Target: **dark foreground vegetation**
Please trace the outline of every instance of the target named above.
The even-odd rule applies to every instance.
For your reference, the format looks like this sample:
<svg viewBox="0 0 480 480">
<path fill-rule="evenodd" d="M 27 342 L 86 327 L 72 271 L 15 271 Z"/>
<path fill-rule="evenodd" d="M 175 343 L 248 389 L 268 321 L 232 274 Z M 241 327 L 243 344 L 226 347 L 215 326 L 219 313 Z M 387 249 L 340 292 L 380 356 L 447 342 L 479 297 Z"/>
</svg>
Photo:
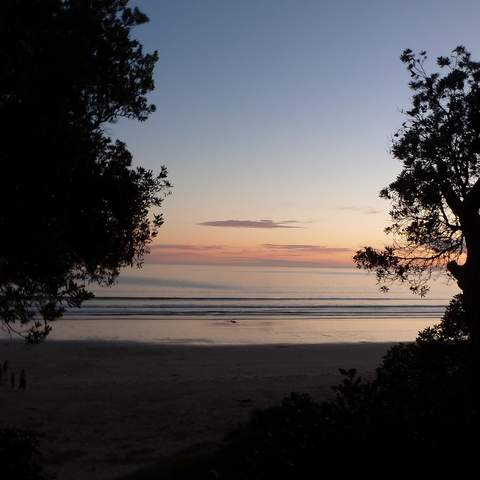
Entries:
<svg viewBox="0 0 480 480">
<path fill-rule="evenodd" d="M 331 401 L 316 402 L 306 394 L 291 393 L 280 405 L 253 413 L 249 422 L 226 436 L 224 448 L 182 455 L 129 476 L 129 479 L 177 478 L 274 479 L 310 478 L 310 472 L 326 468 L 342 472 L 373 471 L 387 462 L 399 469 L 415 465 L 427 465 L 434 459 L 431 469 L 455 466 L 459 462 L 464 466 L 473 458 L 477 445 L 475 441 L 478 412 L 474 398 L 471 350 L 462 299 L 460 295 L 452 300 L 440 324 L 422 331 L 414 343 L 396 345 L 387 352 L 372 381 L 361 380 L 354 369 L 341 371 L 344 377 L 342 383 L 334 387 L 335 395 Z"/>
<path fill-rule="evenodd" d="M 15 479 L 24 480 L 47 480 L 49 477 L 45 474 L 38 448 L 38 438 L 33 432 L 25 431 L 7 427 L 0 429 L 0 453 L 1 479 L 11 480 Z"/>
</svg>

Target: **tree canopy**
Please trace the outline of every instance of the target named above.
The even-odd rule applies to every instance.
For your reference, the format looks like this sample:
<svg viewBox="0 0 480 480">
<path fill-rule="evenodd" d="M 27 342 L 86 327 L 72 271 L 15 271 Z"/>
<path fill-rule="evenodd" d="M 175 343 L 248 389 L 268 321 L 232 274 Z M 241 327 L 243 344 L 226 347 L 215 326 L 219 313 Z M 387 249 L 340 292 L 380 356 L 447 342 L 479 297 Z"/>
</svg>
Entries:
<svg viewBox="0 0 480 480">
<path fill-rule="evenodd" d="M 472 335 L 480 328 L 480 134 L 480 63 L 472 60 L 471 55 L 463 46 L 458 46 L 449 56 L 437 58 L 438 71 L 429 74 L 425 67 L 427 60 L 426 51 L 415 54 L 410 50 L 405 50 L 400 57 L 411 76 L 410 87 L 413 92 L 411 108 L 404 112 L 406 119 L 393 139 L 392 156 L 402 162 L 402 171 L 394 181 L 379 194 L 391 202 L 391 224 L 385 231 L 393 238 L 392 243 L 382 250 L 367 247 L 357 252 L 354 258 L 359 267 L 375 271 L 379 282 L 386 289 L 390 282 L 398 280 L 408 283 L 413 292 L 425 294 L 432 275 L 446 268 L 462 290 L 468 321 Z"/>
<path fill-rule="evenodd" d="M 132 29 L 149 21 L 138 8 L 130 8 L 127 0 L 5 0 L 0 7 L 0 130 L 2 138 L 0 146 L 0 317 L 3 327 L 15 331 L 19 323 L 29 324 L 28 335 L 29 340 L 41 340 L 50 330 L 49 322 L 62 314 L 65 306 L 78 306 L 91 295 L 87 290 L 90 283 L 111 284 L 124 266 L 141 264 L 150 243 L 164 219 L 158 209 L 170 186 L 164 166 L 158 173 L 132 166 L 132 155 L 124 142 L 111 137 L 108 126 L 120 118 L 144 121 L 155 109 L 146 96 L 154 89 L 153 70 L 158 57 L 157 52 L 145 53 L 139 41 L 132 37 Z"/>
</svg>

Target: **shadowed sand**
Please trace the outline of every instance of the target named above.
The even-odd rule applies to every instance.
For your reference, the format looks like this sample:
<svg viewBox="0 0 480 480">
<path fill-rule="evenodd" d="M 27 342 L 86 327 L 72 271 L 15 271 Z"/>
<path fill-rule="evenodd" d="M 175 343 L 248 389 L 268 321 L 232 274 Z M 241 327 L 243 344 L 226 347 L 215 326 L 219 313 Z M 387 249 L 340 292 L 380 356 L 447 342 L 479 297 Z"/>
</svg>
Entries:
<svg viewBox="0 0 480 480">
<path fill-rule="evenodd" d="M 78 342 L 51 342 L 35 347 L 0 341 L 0 362 L 8 359 L 12 370 L 19 373 L 22 368 L 27 372 L 27 391 L 11 390 L 4 380 L 0 390 L 0 422 L 34 429 L 42 434 L 41 445 L 51 470 L 57 473 L 58 480 L 97 479 L 114 478 L 173 453 L 209 442 L 220 442 L 225 434 L 240 422 L 247 420 L 252 409 L 275 404 L 292 391 L 307 392 L 317 399 L 332 395 L 330 386 L 339 380 L 338 369 L 354 367 L 367 376 L 371 374 L 390 344 L 339 344 L 278 346 L 196 346 L 98 343 Z"/>
</svg>

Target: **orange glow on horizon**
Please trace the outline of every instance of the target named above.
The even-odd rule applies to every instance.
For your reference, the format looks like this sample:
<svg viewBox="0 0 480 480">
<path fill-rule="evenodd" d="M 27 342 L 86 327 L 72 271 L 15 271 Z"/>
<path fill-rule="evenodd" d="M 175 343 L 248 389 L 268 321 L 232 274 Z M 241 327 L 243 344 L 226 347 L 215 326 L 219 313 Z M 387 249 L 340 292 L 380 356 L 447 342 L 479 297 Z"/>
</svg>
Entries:
<svg viewBox="0 0 480 480">
<path fill-rule="evenodd" d="M 346 267 L 353 266 L 354 249 L 343 247 L 330 247 L 321 245 L 301 244 L 261 244 L 253 247 L 241 246 L 213 245 L 179 244 L 156 243 L 150 247 L 151 252 L 146 259 L 146 263 L 169 264 L 187 264 L 267 266 L 318 267 Z"/>
</svg>

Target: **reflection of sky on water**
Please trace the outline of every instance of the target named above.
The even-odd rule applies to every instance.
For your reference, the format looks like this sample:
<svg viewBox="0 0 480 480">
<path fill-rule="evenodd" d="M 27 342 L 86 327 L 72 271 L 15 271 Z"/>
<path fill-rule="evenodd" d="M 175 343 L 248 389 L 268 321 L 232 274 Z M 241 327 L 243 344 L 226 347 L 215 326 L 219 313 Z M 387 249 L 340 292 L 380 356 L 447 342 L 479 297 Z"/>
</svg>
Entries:
<svg viewBox="0 0 480 480">
<path fill-rule="evenodd" d="M 352 268 L 283 268 L 208 266 L 159 265 L 147 264 L 140 270 L 135 269 L 126 271 L 121 275 L 117 284 L 111 288 L 94 289 L 98 296 L 162 296 L 211 297 L 226 296 L 233 297 L 286 296 L 303 298 L 308 297 L 332 297 L 385 298 L 389 297 L 416 298 L 405 285 L 393 285 L 388 295 L 382 294 L 378 291 L 374 275 Z M 449 300 L 458 290 L 453 283 L 448 284 L 445 275 L 433 283 L 431 291 L 425 300 L 434 299 Z"/>
</svg>

